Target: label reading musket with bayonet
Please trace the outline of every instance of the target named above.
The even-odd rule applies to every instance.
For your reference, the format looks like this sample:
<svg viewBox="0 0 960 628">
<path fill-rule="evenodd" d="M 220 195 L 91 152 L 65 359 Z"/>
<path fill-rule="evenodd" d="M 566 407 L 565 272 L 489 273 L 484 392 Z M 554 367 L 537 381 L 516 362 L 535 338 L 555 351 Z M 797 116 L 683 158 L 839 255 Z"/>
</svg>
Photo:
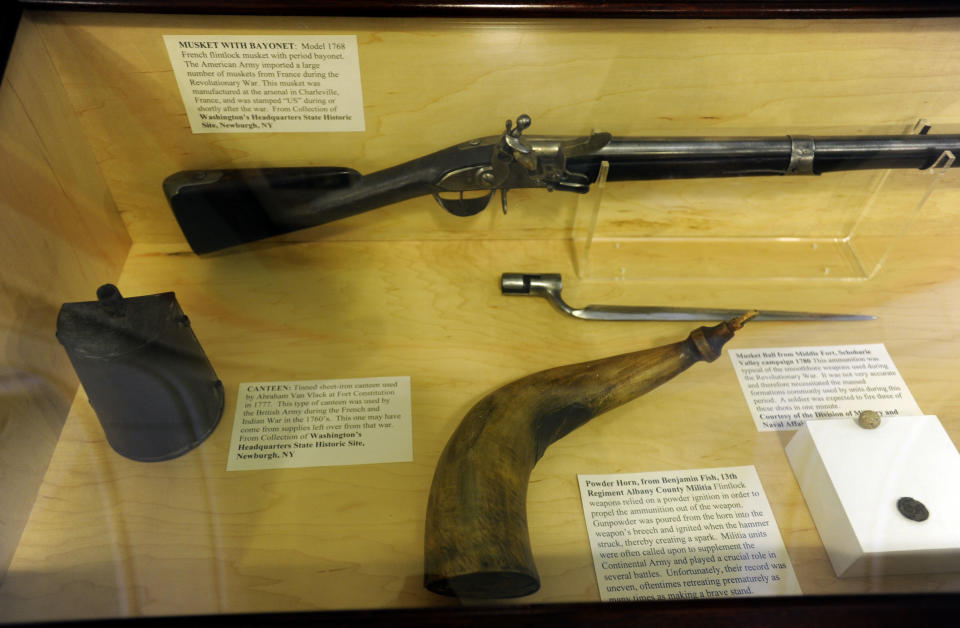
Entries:
<svg viewBox="0 0 960 628">
<path fill-rule="evenodd" d="M 361 131 L 365 129 L 357 40 L 355 35 L 259 35 L 255 36 L 197 35 L 166 35 L 164 39 L 193 133 L 284 132 L 328 132 Z"/>
</svg>

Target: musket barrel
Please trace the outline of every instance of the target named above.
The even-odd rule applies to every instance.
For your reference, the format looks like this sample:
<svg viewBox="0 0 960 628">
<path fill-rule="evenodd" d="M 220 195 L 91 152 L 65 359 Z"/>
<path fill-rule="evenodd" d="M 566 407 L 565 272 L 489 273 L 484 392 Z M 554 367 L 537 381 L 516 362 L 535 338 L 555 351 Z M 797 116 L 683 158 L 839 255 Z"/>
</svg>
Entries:
<svg viewBox="0 0 960 628">
<path fill-rule="evenodd" d="M 610 143 L 592 155 L 572 158 L 567 166 L 573 171 L 591 176 L 603 160 L 610 163 L 609 180 L 640 180 L 797 174 L 815 174 L 851 170 L 878 169 L 923 169 L 931 167 L 944 151 L 949 150 L 956 154 L 960 149 L 960 135 L 886 135 L 882 136 L 833 136 L 811 137 L 804 136 L 715 138 L 705 137 L 614 137 Z M 801 152 L 807 149 L 811 151 L 809 168 L 804 172 L 791 172 L 791 166 L 796 163 Z"/>
</svg>

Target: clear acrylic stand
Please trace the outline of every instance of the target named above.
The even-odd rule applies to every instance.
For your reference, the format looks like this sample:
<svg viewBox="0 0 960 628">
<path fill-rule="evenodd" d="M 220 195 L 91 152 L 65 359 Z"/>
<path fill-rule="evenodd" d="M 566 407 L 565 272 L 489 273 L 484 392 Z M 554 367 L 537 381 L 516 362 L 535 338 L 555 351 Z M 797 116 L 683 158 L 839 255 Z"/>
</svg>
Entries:
<svg viewBox="0 0 960 628">
<path fill-rule="evenodd" d="M 784 279 L 866 280 L 874 276 L 956 159 L 947 150 L 926 170 L 855 171 L 812 177 L 777 177 L 758 184 L 753 179 L 646 182 L 632 185 L 632 195 L 643 185 L 653 198 L 614 198 L 605 183 L 610 164 L 604 162 L 591 192 L 579 198 L 572 231 L 574 265 L 579 278 L 587 280 Z M 922 119 L 913 128 L 912 133 L 925 133 L 930 126 Z M 656 207 L 657 198 L 671 207 Z"/>
<path fill-rule="evenodd" d="M 577 275 L 582 278 L 589 276 L 590 249 L 593 242 L 599 213 L 609 171 L 609 162 L 602 160 L 597 179 L 587 194 L 579 197 L 576 209 L 573 230 L 574 265 Z"/>
</svg>

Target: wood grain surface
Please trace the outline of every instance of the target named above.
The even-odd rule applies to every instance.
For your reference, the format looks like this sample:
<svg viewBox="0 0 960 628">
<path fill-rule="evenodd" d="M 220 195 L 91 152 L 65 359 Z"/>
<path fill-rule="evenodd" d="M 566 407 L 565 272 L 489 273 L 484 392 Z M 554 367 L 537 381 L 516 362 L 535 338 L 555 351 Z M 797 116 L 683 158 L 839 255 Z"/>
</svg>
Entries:
<svg viewBox="0 0 960 628">
<path fill-rule="evenodd" d="M 606 324 L 562 318 L 542 300 L 501 297 L 497 280 L 502 272 L 561 272 L 567 280 L 563 295 L 572 303 L 655 304 L 872 313 L 879 319 L 860 323 L 753 323 L 736 335 L 729 348 L 884 343 L 924 413 L 938 414 L 955 442 L 960 442 L 960 397 L 956 388 L 960 292 L 960 191 L 953 173 L 937 188 L 876 276 L 867 281 L 838 281 L 811 273 L 797 280 L 711 279 L 695 234 L 816 235 L 820 224 L 849 224 L 862 210 L 824 209 L 816 192 L 782 180 L 721 188 L 608 186 L 612 200 L 597 221 L 610 232 L 664 230 L 690 239 L 683 255 L 658 250 L 656 260 L 680 281 L 579 281 L 570 237 L 576 210 L 569 197 L 533 191 L 515 195 L 507 216 L 491 211 L 466 221 L 445 215 L 429 201 L 414 201 L 275 241 L 202 258 L 190 254 L 160 192 L 161 179 L 180 168 L 340 164 L 367 172 L 501 127 L 503 119 L 527 111 L 542 132 L 581 133 L 597 127 L 626 135 L 901 130 L 922 114 L 944 130 L 960 121 L 960 30 L 953 20 L 818 22 L 673 22 L 414 20 L 149 16 L 28 13 L 76 117 L 69 127 L 90 144 L 90 153 L 134 243 L 117 284 L 125 296 L 174 290 L 228 393 L 224 421 L 204 444 L 179 459 L 157 464 L 133 463 L 110 450 L 82 391 L 75 400 L 0 592 L 0 617 L 5 621 L 113 616 L 456 605 L 422 587 L 424 519 L 430 480 L 444 444 L 471 406 L 501 385 L 538 370 L 677 341 L 695 326 L 681 323 Z M 552 446 L 533 471 L 528 489 L 528 524 L 543 588 L 521 602 L 573 602 L 599 599 L 575 475 L 756 465 L 805 594 L 958 591 L 958 574 L 836 579 L 782 450 L 790 434 L 756 432 L 728 357 L 721 357 L 578 429 Z M 357 33 L 359 41 L 368 131 L 354 134 L 190 134 L 160 36 L 165 33 Z M 414 460 L 409 463 L 234 472 L 224 470 L 240 382 L 410 375 L 412 381 Z M 67 234 L 23 266 L 72 268 L 72 255 L 90 242 L 67 226 L 84 224 L 62 208 L 44 221 Z M 85 275 L 64 286 L 48 280 L 47 304 L 93 292 L 99 278 Z M 642 247 L 624 247 L 621 262 L 637 269 L 651 262 Z M 651 217 L 637 199 L 647 192 L 673 209 Z M 765 265 L 769 257 L 754 249 L 743 265 Z M 841 186 L 828 194 L 841 197 L 861 191 Z M 45 102 L 39 91 L 20 110 Z"/>
<path fill-rule="evenodd" d="M 176 246 L 136 245 L 118 287 L 129 295 L 174 289 L 229 394 L 224 422 L 203 445 L 179 459 L 160 464 L 134 463 L 111 452 L 83 394 L 78 396 L 0 596 L 6 617 L 25 618 L 439 605 L 450 603 L 422 588 L 424 518 L 430 480 L 442 447 L 469 408 L 493 389 L 538 369 L 673 341 L 692 326 L 680 323 L 604 324 L 562 318 L 540 299 L 520 300 L 498 294 L 498 270 L 546 268 L 572 273 L 564 243 L 468 242 L 334 242 L 274 246 L 208 259 L 195 258 Z M 723 356 L 586 425 L 553 445 L 533 471 L 528 491 L 528 524 L 543 588 L 525 602 L 596 600 L 597 592 L 575 474 L 616 473 L 754 464 L 759 472 L 804 593 L 958 590 L 960 575 L 835 579 L 782 449 L 789 434 L 756 432 L 728 358 Z M 733 282 L 570 285 L 570 299 L 598 302 L 736 305 L 876 313 L 879 320 L 860 323 L 755 323 L 742 330 L 728 348 L 884 342 L 923 411 L 938 414 L 955 442 L 960 434 L 960 399 L 955 390 L 958 317 L 952 307 L 960 284 L 955 239 L 933 238 L 914 241 L 873 281 L 856 284 L 812 282 Z M 414 459 L 411 463 L 237 472 L 224 471 L 239 382 L 410 374 L 413 388 Z"/>
<path fill-rule="evenodd" d="M 4 347 L 0 370 L 0 500 L 0 579 L 14 552 L 76 391 L 77 380 L 63 350 L 52 334 L 61 302 L 88 298 L 88 285 L 117 279 L 130 242 L 69 101 L 34 24 L 23 23 L 0 92 L 0 265 L 4 269 L 0 284 L 0 346 Z"/>
</svg>

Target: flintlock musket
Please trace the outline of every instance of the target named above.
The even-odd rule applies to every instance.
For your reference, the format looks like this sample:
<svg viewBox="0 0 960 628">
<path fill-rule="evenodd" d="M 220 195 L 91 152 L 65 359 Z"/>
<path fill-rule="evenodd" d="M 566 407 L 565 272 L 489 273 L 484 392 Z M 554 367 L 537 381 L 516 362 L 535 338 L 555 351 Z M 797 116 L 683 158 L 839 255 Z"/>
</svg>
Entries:
<svg viewBox="0 0 960 628">
<path fill-rule="evenodd" d="M 808 175 L 860 169 L 927 169 L 946 151 L 959 152 L 960 135 L 914 135 L 739 137 L 616 137 L 604 132 L 578 137 L 523 135 L 532 122 L 528 115 L 520 115 L 515 126 L 509 119 L 502 135 L 476 138 L 393 167 L 365 175 L 346 167 L 315 167 L 193 170 L 174 173 L 163 182 L 164 191 L 182 229 L 195 253 L 206 253 L 329 222 L 416 197 L 432 195 L 445 210 L 457 216 L 471 216 L 485 209 L 496 191 L 501 191 L 501 205 L 506 212 L 508 190 L 520 187 L 586 193 L 598 177 L 603 162 L 609 163 L 608 181 L 779 175 Z"/>
</svg>

